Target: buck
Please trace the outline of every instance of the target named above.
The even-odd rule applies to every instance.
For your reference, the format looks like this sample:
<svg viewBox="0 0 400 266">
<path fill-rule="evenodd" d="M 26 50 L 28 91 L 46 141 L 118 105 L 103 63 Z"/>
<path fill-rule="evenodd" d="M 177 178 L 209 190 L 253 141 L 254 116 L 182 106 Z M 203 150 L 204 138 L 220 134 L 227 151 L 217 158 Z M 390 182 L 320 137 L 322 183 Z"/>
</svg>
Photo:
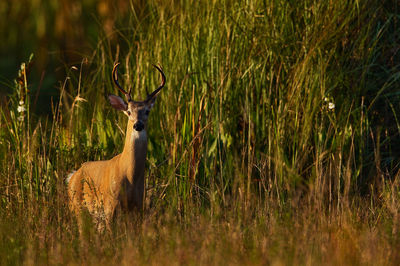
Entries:
<svg viewBox="0 0 400 266">
<path fill-rule="evenodd" d="M 146 97 L 148 98 L 143 101 L 133 101 L 131 97 L 131 89 L 127 92 L 121 86 L 118 81 L 118 73 L 117 69 L 120 63 L 116 63 L 113 68 L 112 75 L 112 79 L 119 90 L 126 96 L 127 103 L 120 97 L 112 94 L 108 96 L 108 100 L 113 108 L 122 112 L 128 116 L 128 120 L 123 151 L 111 159 L 104 161 L 94 161 L 83 163 L 81 167 L 67 178 L 70 210 L 71 209 L 78 217 L 83 208 L 86 208 L 92 216 L 98 220 L 104 220 L 108 226 L 118 208 L 129 211 L 136 209 L 140 211 L 143 209 L 143 205 L 145 184 L 144 179 L 146 154 L 147 152 L 147 122 L 150 111 L 154 104 L 157 96 L 165 84 L 166 80 L 165 76 L 160 67 L 154 66 L 161 74 L 162 81 L 159 87 Z"/>
</svg>

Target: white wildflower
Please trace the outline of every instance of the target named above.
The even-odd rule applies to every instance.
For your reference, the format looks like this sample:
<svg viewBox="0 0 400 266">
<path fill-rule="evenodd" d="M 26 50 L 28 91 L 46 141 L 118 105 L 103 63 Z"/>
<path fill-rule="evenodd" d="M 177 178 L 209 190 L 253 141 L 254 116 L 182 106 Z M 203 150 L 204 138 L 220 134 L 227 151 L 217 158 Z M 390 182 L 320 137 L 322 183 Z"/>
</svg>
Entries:
<svg viewBox="0 0 400 266">
<path fill-rule="evenodd" d="M 19 105 L 17 109 L 17 110 L 19 113 L 23 112 L 27 111 L 26 110 L 25 106 L 21 105 Z"/>
<path fill-rule="evenodd" d="M 329 102 L 328 105 L 328 109 L 332 110 L 333 109 L 335 108 L 335 104 L 331 102 Z"/>
<path fill-rule="evenodd" d="M 24 121 L 24 116 L 22 115 L 17 118 L 19 122 L 20 121 Z"/>
</svg>

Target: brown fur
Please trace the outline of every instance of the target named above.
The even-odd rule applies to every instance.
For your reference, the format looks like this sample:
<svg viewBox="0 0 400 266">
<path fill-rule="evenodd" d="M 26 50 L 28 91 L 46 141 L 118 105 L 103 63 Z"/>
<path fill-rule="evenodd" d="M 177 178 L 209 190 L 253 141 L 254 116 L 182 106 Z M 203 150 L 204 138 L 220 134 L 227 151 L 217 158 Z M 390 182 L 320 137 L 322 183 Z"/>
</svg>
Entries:
<svg viewBox="0 0 400 266">
<path fill-rule="evenodd" d="M 108 225 L 114 215 L 115 211 L 119 208 L 130 211 L 134 209 L 143 210 L 144 188 L 144 180 L 145 164 L 147 148 L 147 139 L 146 126 L 148 113 L 152 105 L 135 102 L 130 101 L 124 112 L 129 118 L 127 127 L 123 152 L 109 160 L 88 162 L 84 163 L 79 170 L 74 173 L 71 177 L 68 184 L 68 192 L 70 200 L 70 208 L 78 217 L 83 207 L 87 209 L 92 214 L 96 220 L 105 220 Z M 137 132 L 134 128 L 134 124 L 138 121 L 144 122 L 145 128 Z"/>
<path fill-rule="evenodd" d="M 113 68 L 112 75 L 115 84 L 121 92 L 126 96 L 127 103 L 121 97 L 113 95 L 108 96 L 109 101 L 113 108 L 124 112 L 128 117 L 128 121 L 123 152 L 111 159 L 106 161 L 86 162 L 68 180 L 69 207 L 79 217 L 83 208 L 87 208 L 90 213 L 97 221 L 104 220 L 108 226 L 117 209 L 124 209 L 130 211 L 134 209 L 143 210 L 143 204 L 145 188 L 144 180 L 145 164 L 147 149 L 147 121 L 150 110 L 153 106 L 157 96 L 160 91 L 165 85 L 166 79 L 161 67 L 154 66 L 160 73 L 162 80 L 160 86 L 149 95 L 145 101 L 138 102 L 131 99 L 130 90 L 128 92 L 123 89 L 119 83 L 117 69 L 120 63 L 116 63 Z"/>
</svg>

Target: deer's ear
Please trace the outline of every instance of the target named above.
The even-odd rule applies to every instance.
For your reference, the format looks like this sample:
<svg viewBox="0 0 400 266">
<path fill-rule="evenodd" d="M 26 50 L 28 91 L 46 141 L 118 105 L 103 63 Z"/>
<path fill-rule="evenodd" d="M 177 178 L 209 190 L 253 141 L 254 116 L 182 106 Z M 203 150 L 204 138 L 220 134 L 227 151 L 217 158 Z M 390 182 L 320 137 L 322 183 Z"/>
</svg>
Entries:
<svg viewBox="0 0 400 266">
<path fill-rule="evenodd" d="M 156 94 L 155 96 L 154 96 L 151 98 L 147 100 L 147 103 L 150 109 L 152 109 L 156 100 L 157 96 Z"/>
<path fill-rule="evenodd" d="M 113 108 L 115 108 L 117 110 L 126 111 L 128 108 L 128 106 L 122 98 L 118 96 L 110 94 L 108 97 L 109 101 Z"/>
</svg>

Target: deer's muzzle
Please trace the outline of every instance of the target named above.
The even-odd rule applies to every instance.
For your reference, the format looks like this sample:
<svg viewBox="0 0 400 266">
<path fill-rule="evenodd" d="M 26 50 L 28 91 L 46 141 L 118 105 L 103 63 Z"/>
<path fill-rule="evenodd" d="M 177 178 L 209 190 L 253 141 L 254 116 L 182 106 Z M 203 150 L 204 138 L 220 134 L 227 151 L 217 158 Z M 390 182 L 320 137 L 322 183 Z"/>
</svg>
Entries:
<svg viewBox="0 0 400 266">
<path fill-rule="evenodd" d="M 144 125 L 143 122 L 140 121 L 136 122 L 133 126 L 133 128 L 137 131 L 142 131 L 144 129 Z"/>
</svg>

